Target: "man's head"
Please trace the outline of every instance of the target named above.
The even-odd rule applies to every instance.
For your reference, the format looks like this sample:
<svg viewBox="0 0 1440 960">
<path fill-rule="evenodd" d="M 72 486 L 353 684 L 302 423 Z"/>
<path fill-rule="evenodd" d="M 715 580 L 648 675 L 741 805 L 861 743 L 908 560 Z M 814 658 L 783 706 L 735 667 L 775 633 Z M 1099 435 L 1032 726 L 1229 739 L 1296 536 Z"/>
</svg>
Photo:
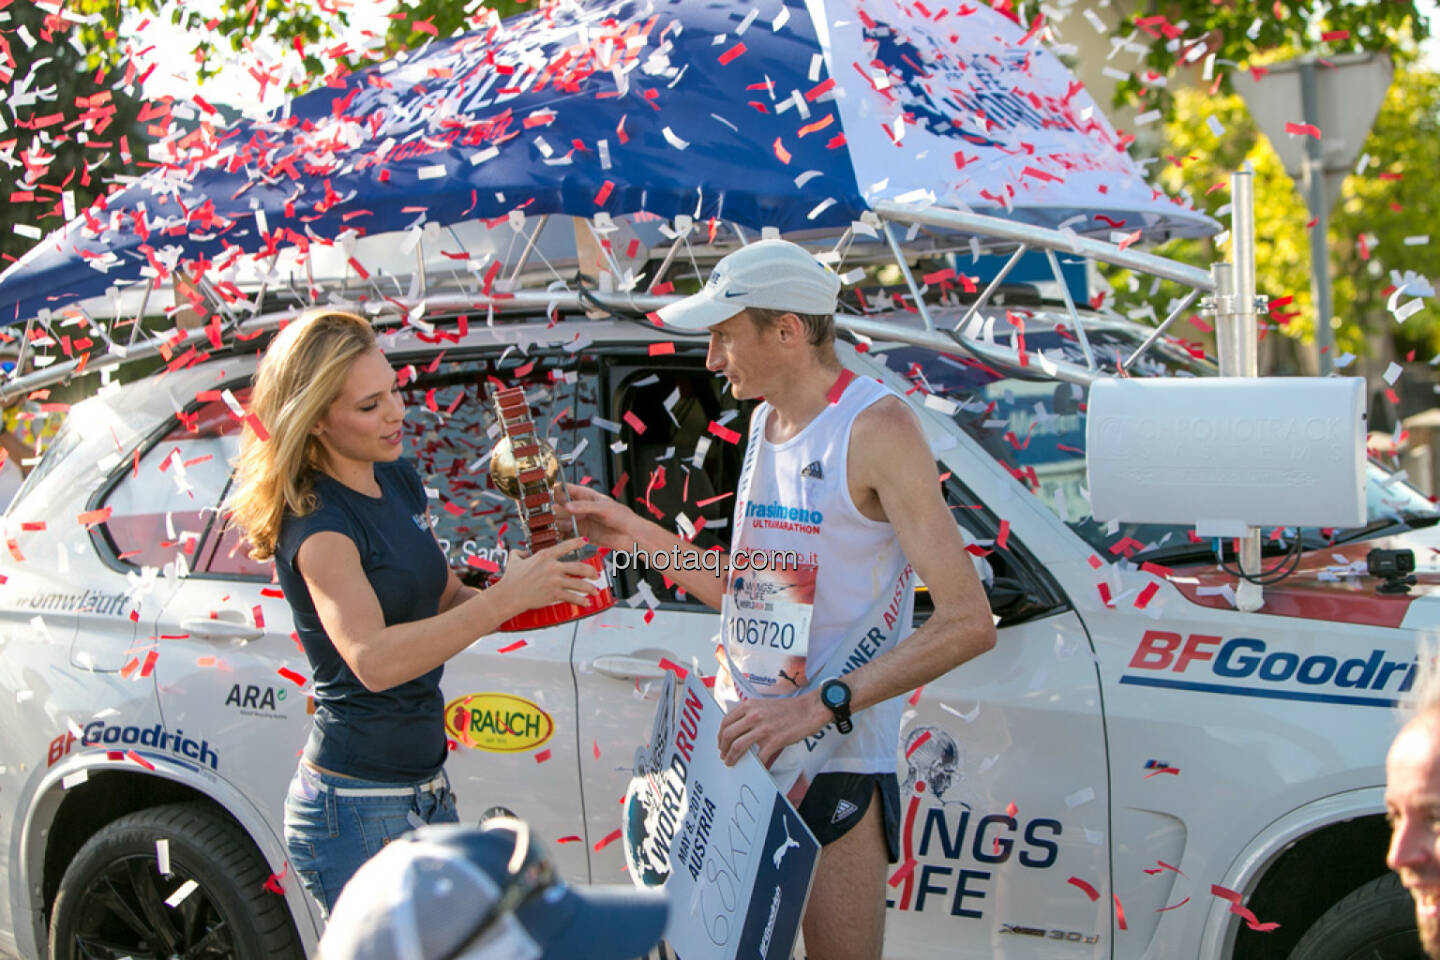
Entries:
<svg viewBox="0 0 1440 960">
<path fill-rule="evenodd" d="M 712 338 L 706 366 L 727 376 L 737 397 L 745 398 L 763 395 L 776 378 L 794 370 L 796 364 L 819 360 L 824 366 L 833 366 L 834 314 L 841 282 L 838 276 L 801 247 L 787 240 L 762 240 L 736 250 L 718 262 L 705 287 L 699 293 L 661 309 L 658 314 L 667 325 L 688 330 L 709 330 Z"/>
<path fill-rule="evenodd" d="M 1440 709 L 1432 708 L 1422 711 L 1407 723 L 1393 741 L 1387 756 L 1386 809 L 1393 830 L 1386 862 L 1397 874 L 1414 899 L 1417 923 L 1423 947 L 1431 960 L 1440 960 Z"/>
<path fill-rule="evenodd" d="M 321 960 L 580 960 L 627 960 L 647 954 L 661 938 L 669 911 L 662 892 L 620 887 L 569 888 L 556 874 L 550 861 L 523 821 L 498 817 L 477 828 L 455 825 L 425 826 L 392 841 L 357 872 L 341 893 L 318 949 Z"/>
</svg>

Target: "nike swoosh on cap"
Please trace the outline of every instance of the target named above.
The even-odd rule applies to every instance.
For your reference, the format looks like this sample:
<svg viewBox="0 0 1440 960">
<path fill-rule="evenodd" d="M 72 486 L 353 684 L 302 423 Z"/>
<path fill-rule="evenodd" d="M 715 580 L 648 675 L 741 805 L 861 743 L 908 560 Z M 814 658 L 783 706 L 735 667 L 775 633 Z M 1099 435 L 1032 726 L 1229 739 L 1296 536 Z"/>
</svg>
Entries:
<svg viewBox="0 0 1440 960">
<path fill-rule="evenodd" d="M 737 296 L 749 295 L 750 291 L 726 291 L 723 296 L 728 299 Z"/>
</svg>

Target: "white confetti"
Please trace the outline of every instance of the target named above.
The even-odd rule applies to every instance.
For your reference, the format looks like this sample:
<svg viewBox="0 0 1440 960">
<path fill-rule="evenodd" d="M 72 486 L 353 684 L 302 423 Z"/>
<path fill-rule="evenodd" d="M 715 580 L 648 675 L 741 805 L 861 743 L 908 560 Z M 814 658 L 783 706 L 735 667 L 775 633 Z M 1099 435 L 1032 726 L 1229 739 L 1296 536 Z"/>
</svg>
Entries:
<svg viewBox="0 0 1440 960">
<path fill-rule="evenodd" d="M 167 838 L 158 838 L 156 842 L 157 867 L 160 874 L 167 877 L 171 875 L 170 855 L 169 842 Z"/>
<path fill-rule="evenodd" d="M 1391 361 L 1382 377 L 1388 385 L 1393 387 L 1395 383 L 1403 373 L 1403 368 L 1397 363 Z"/>
<path fill-rule="evenodd" d="M 417 179 L 424 180 L 443 178 L 446 174 L 446 170 L 443 164 L 421 166 L 417 171 Z"/>
<path fill-rule="evenodd" d="M 600 139 L 597 143 L 597 149 L 599 156 L 602 169 L 607 170 L 611 169 L 611 157 L 608 139 Z"/>
<path fill-rule="evenodd" d="M 65 776 L 62 780 L 62 787 L 67 790 L 71 789 L 88 781 L 88 769 L 81 769 Z"/>
<path fill-rule="evenodd" d="M 1108 34 L 1108 29 L 1102 19 L 1091 9 L 1087 7 L 1081 13 L 1096 32 L 1102 35 Z"/>
<path fill-rule="evenodd" d="M 1134 121 L 1136 126 L 1143 126 L 1161 120 L 1162 112 L 1157 109 L 1142 113 L 1136 116 Z"/>
<path fill-rule="evenodd" d="M 690 143 L 681 138 L 667 125 L 662 130 L 662 134 L 667 142 L 674 148 L 678 150 L 686 150 L 690 145 Z"/>
<path fill-rule="evenodd" d="M 1096 798 L 1096 793 L 1092 787 L 1086 787 L 1069 794 L 1063 799 L 1068 809 L 1073 809 L 1084 804 L 1092 802 Z"/>
<path fill-rule="evenodd" d="M 795 178 L 794 182 L 797 189 L 802 187 L 811 180 L 822 175 L 822 171 L 815 169 L 804 171 Z"/>
<path fill-rule="evenodd" d="M 198 888 L 198 883 L 193 880 L 187 880 L 178 888 L 165 900 L 165 904 L 172 908 L 177 907 Z"/>
<path fill-rule="evenodd" d="M 971 723 L 978 718 L 981 707 L 980 703 L 977 701 L 973 709 L 967 712 L 962 712 L 955 708 L 942 702 L 940 705 L 941 709 L 953 715 L 967 723 Z"/>
<path fill-rule="evenodd" d="M 941 412 L 947 416 L 952 416 L 958 411 L 958 404 L 941 396 L 934 394 L 927 394 L 924 401 L 924 405 L 928 408 Z"/>
<path fill-rule="evenodd" d="M 1421 235 L 1416 235 L 1406 236 L 1403 240 L 1403 244 L 1407 246 L 1421 246 L 1429 244 L 1430 240 L 1428 233 Z"/>
<path fill-rule="evenodd" d="M 1219 119 L 1212 114 L 1206 122 L 1208 128 L 1215 137 L 1219 137 L 1223 136 L 1225 132 L 1225 128 Z"/>
<path fill-rule="evenodd" d="M 471 155 L 469 161 L 471 165 L 478 165 L 496 157 L 499 153 L 499 148 L 493 145 Z"/>
<path fill-rule="evenodd" d="M 821 68 L 823 64 L 823 57 L 821 53 L 817 53 L 812 55 L 807 78 L 811 83 L 818 83 L 820 78 Z"/>
<path fill-rule="evenodd" d="M 782 5 L 781 9 L 770 25 L 773 32 L 778 32 L 788 21 L 790 17 L 790 12 L 789 7 Z"/>
<path fill-rule="evenodd" d="M 826 210 L 837 202 L 834 197 L 828 197 L 815 206 L 807 215 L 807 220 L 814 220 L 822 214 Z"/>
</svg>

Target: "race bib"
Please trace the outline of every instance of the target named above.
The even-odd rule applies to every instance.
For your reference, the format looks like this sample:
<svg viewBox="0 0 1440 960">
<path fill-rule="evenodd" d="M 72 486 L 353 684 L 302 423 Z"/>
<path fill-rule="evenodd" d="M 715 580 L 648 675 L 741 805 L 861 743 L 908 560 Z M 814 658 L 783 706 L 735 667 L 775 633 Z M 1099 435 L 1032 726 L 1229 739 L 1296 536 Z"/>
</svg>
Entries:
<svg viewBox="0 0 1440 960">
<path fill-rule="evenodd" d="M 806 663 L 818 568 L 815 564 L 802 564 L 792 569 L 762 570 L 732 570 L 723 605 L 723 638 L 731 664 L 762 695 L 786 695 L 806 687 Z"/>
</svg>

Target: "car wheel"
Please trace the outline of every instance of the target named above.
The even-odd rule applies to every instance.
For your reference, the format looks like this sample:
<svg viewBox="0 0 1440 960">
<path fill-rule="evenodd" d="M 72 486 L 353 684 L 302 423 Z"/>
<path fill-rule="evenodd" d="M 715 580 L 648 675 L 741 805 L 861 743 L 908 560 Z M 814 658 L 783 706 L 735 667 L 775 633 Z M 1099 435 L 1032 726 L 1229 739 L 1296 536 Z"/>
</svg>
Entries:
<svg viewBox="0 0 1440 960">
<path fill-rule="evenodd" d="M 1412 898 L 1393 873 L 1387 873 L 1352 892 L 1331 907 L 1308 930 L 1290 954 L 1290 960 L 1423 960 Z"/>
<path fill-rule="evenodd" d="M 154 807 L 122 817 L 102 828 L 84 844 L 65 871 L 51 913 L 49 956 L 54 960 L 159 960 L 233 957 L 237 960 L 303 960 L 304 956 L 284 898 L 264 888 L 270 871 L 247 835 L 232 822 L 204 805 L 191 803 Z M 157 840 L 168 839 L 169 875 L 160 874 Z"/>
</svg>

